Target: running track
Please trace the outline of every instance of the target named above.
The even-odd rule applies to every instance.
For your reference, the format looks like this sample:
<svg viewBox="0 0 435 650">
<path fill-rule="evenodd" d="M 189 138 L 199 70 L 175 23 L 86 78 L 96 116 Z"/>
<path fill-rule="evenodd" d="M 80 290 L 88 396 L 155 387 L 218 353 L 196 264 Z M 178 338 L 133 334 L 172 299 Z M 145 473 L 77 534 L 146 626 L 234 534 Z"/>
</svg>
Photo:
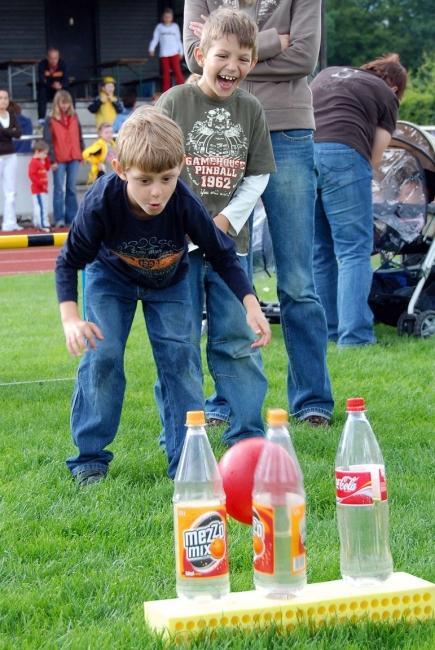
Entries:
<svg viewBox="0 0 435 650">
<path fill-rule="evenodd" d="M 7 250 L 0 250 L 0 275 L 14 275 L 27 273 L 50 272 L 54 271 L 55 263 L 57 257 L 60 251 L 60 247 L 50 246 L 43 246 L 39 247 L 18 248 Z M 9 235 L 10 234 L 33 234 L 38 231 L 26 229 L 19 232 L 2 232 L 1 234 Z M 59 233 L 67 229 L 58 229 Z"/>
</svg>

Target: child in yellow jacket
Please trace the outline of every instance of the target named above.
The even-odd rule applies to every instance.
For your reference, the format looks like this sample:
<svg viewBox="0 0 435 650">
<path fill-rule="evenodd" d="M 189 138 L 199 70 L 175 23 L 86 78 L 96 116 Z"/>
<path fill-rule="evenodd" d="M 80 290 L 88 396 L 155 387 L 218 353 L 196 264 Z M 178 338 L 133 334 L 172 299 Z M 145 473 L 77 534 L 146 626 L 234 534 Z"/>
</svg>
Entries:
<svg viewBox="0 0 435 650">
<path fill-rule="evenodd" d="M 121 113 L 123 109 L 123 105 L 120 99 L 115 96 L 115 78 L 108 76 L 103 78 L 100 84 L 98 97 L 88 106 L 88 110 L 95 115 L 96 125 L 98 127 L 103 123 L 113 124 L 117 115 Z"/>
<path fill-rule="evenodd" d="M 96 179 L 106 173 L 108 166 L 110 169 L 110 164 L 115 155 L 115 142 L 113 138 L 113 129 L 111 124 L 107 123 L 102 123 L 97 130 L 99 138 L 82 152 L 83 159 L 91 165 L 88 177 L 88 184 L 92 184 Z"/>
</svg>

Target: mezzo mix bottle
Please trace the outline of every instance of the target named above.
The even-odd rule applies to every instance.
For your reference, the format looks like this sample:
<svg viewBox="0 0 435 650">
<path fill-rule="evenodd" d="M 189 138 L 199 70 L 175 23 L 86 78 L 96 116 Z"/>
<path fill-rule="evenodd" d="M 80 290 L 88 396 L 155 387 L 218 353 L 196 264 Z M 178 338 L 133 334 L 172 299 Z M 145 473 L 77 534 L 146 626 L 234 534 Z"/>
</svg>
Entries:
<svg viewBox="0 0 435 650">
<path fill-rule="evenodd" d="M 218 467 L 205 431 L 205 417 L 203 411 L 189 411 L 186 417 L 187 432 L 180 460 L 174 481 L 175 486 L 173 499 L 176 565 L 176 588 L 178 597 L 195 598 L 219 598 L 229 593 L 229 569 L 227 551 L 227 524 L 226 501 L 221 478 Z"/>
<path fill-rule="evenodd" d="M 365 415 L 365 403 L 363 398 L 352 398 L 347 400 L 347 420 L 340 440 L 336 458 L 336 485 L 337 519 L 340 542 L 340 566 L 342 577 L 349 582 L 362 585 L 384 580 L 392 573 L 393 565 L 389 545 L 388 523 L 389 519 L 386 478 L 384 460 L 374 433 Z"/>
<path fill-rule="evenodd" d="M 306 585 L 305 518 L 305 496 L 302 474 L 288 430 L 288 416 L 286 411 L 281 409 L 269 409 L 267 416 L 267 440 L 257 465 L 254 478 L 253 499 L 254 582 L 256 590 L 269 597 L 286 598 L 296 593 Z"/>
</svg>

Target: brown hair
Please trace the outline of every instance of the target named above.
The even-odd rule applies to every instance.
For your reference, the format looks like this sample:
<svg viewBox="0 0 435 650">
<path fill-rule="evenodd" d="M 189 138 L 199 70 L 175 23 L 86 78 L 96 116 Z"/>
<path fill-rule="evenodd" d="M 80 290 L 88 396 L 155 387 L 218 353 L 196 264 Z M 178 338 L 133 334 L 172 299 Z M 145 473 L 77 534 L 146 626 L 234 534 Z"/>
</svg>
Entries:
<svg viewBox="0 0 435 650">
<path fill-rule="evenodd" d="M 160 173 L 174 168 L 182 164 L 184 160 L 184 141 L 181 129 L 174 121 L 154 107 L 146 106 L 141 106 L 132 113 L 123 124 L 119 132 L 117 140 L 117 158 L 123 170 L 127 171 L 130 167 L 135 167 L 144 172 Z"/>
<path fill-rule="evenodd" d="M 54 96 L 53 100 L 52 111 L 51 115 L 56 119 L 60 119 L 61 115 L 60 102 L 68 102 L 70 105 L 67 111 L 67 115 L 71 116 L 75 114 L 73 102 L 71 94 L 65 90 L 58 90 Z"/>
<path fill-rule="evenodd" d="M 407 83 L 407 70 L 400 62 L 400 56 L 396 53 L 390 53 L 365 64 L 359 67 L 362 69 L 373 73 L 385 81 L 388 86 L 392 87 L 396 86 L 398 88 L 395 92 L 399 100 L 403 97 Z"/>
<path fill-rule="evenodd" d="M 40 139 L 41 140 L 36 140 L 33 144 L 32 148 L 34 152 L 41 151 L 47 151 L 47 153 L 49 149 L 49 145 L 45 141 Z"/>
<path fill-rule="evenodd" d="M 202 32 L 200 43 L 200 47 L 204 54 L 206 54 L 215 41 L 223 37 L 227 37 L 233 34 L 237 39 L 240 47 L 245 47 L 251 50 L 253 59 L 257 57 L 257 40 L 258 30 L 257 26 L 247 14 L 236 9 L 221 7 L 210 14 L 205 23 Z"/>
</svg>

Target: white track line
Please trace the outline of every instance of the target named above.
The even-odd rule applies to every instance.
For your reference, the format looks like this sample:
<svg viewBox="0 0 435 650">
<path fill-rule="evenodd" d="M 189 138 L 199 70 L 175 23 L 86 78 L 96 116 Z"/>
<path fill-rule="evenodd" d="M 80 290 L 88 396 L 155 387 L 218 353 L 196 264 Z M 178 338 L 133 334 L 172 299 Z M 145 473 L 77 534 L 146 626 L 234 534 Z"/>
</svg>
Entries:
<svg viewBox="0 0 435 650">
<path fill-rule="evenodd" d="M 63 378 L 45 379 L 22 381 L 0 383 L 0 387 L 13 386 L 31 384 L 36 384 L 34 383 L 40 384 L 57 382 L 70 381 L 74 381 L 75 377 L 71 378 Z"/>
</svg>

